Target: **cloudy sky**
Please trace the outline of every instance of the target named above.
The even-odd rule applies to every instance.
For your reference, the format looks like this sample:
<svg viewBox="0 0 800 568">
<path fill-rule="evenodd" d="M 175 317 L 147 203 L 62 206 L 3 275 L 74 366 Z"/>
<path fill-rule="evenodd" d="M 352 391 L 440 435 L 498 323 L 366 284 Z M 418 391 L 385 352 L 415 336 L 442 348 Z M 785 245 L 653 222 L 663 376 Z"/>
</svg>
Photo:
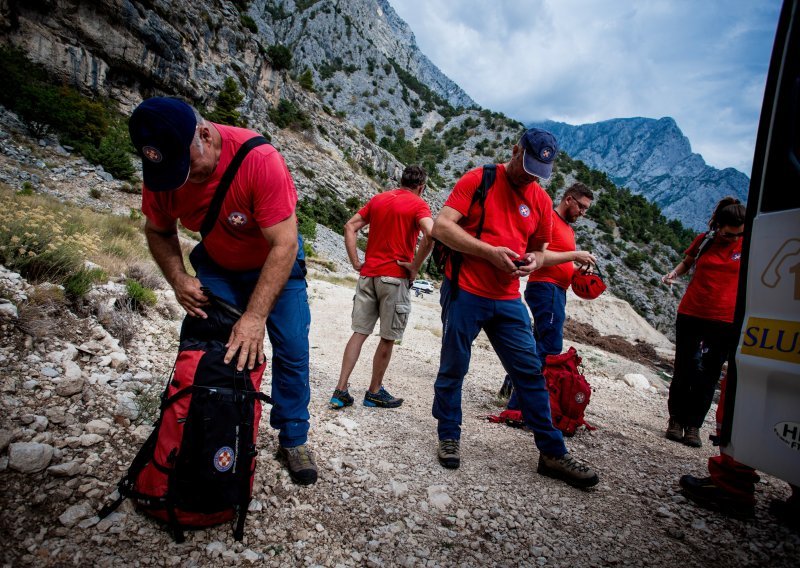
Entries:
<svg viewBox="0 0 800 568">
<path fill-rule="evenodd" d="M 421 50 L 480 105 L 522 121 L 551 119 L 579 125 L 613 118 L 639 116 L 655 118 L 672 116 L 691 143 L 693 151 L 701 154 L 708 163 L 719 168 L 734 167 L 749 175 L 768 64 L 781 4 L 780 0 L 652 0 L 635 2 L 600 0 L 389 0 L 398 14 L 411 26 Z"/>
</svg>

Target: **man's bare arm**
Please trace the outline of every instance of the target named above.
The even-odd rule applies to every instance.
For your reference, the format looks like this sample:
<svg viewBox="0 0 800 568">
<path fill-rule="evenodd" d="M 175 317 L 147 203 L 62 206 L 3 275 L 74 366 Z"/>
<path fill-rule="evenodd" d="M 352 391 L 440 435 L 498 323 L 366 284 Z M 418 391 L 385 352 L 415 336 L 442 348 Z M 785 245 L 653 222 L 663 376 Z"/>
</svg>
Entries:
<svg viewBox="0 0 800 568">
<path fill-rule="evenodd" d="M 409 280 L 415 280 L 423 263 L 433 249 L 434 243 L 431 235 L 434 223 L 432 217 L 425 217 L 419 221 L 419 228 L 422 233 L 422 239 L 417 248 L 414 258 L 411 263 L 398 260 L 397 264 L 405 268 L 409 271 Z"/>
<path fill-rule="evenodd" d="M 296 258 L 298 249 L 296 219 L 294 215 L 270 227 L 262 229 L 262 233 L 270 246 L 270 251 L 244 314 L 234 326 L 227 344 L 228 349 L 224 361 L 228 364 L 239 351 L 237 369 L 241 371 L 246 366 L 251 370 L 256 363 L 261 364 L 265 359 L 263 348 L 266 321 L 278 297 L 286 284 Z"/>
<path fill-rule="evenodd" d="M 545 253 L 543 266 L 552 266 L 568 262 L 576 262 L 583 265 L 596 263 L 596 258 L 590 253 L 586 251 L 572 251 L 556 252 L 548 250 Z"/>
<path fill-rule="evenodd" d="M 186 271 L 177 233 L 177 224 L 167 227 L 158 226 L 148 219 L 145 224 L 145 234 L 149 249 L 156 263 L 161 270 L 165 278 L 173 289 L 177 300 L 189 315 L 204 318 L 208 317 L 201 307 L 207 304 L 208 299 L 201 290 L 201 285 L 198 279 L 190 276 Z"/>
<path fill-rule="evenodd" d="M 368 224 L 360 214 L 356 213 L 344 226 L 344 233 L 345 247 L 351 264 L 356 271 L 360 271 L 363 264 L 359 258 L 357 250 L 357 234 L 359 230 Z"/>
</svg>

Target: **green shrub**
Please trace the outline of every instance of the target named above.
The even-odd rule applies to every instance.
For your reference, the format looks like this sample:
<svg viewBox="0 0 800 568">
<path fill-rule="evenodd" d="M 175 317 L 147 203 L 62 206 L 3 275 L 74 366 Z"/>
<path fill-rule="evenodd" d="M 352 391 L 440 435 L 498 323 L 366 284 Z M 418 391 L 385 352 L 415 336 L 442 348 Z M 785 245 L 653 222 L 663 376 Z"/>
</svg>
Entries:
<svg viewBox="0 0 800 568">
<path fill-rule="evenodd" d="M 256 23 L 252 17 L 246 14 L 240 14 L 240 21 L 243 27 L 244 27 L 253 33 L 258 33 L 258 28 Z"/>
<path fill-rule="evenodd" d="M 287 47 L 279 44 L 268 46 L 267 50 L 267 54 L 272 62 L 274 70 L 286 70 L 291 68 L 292 60 L 292 53 Z"/>
<path fill-rule="evenodd" d="M 142 310 L 144 306 L 154 306 L 157 302 L 157 298 L 154 291 L 144 286 L 136 280 L 128 279 L 126 282 L 126 287 L 128 298 L 132 308 L 136 310 Z"/>
<path fill-rule="evenodd" d="M 363 127 L 363 132 L 366 137 L 373 142 L 377 141 L 376 140 L 376 132 L 374 123 L 369 122 Z"/>
<path fill-rule="evenodd" d="M 299 83 L 301 87 L 308 91 L 314 92 L 313 75 L 311 69 L 307 68 L 300 76 L 299 79 Z"/>
<path fill-rule="evenodd" d="M 298 229 L 300 233 L 305 239 L 313 240 L 317 237 L 316 228 L 316 221 L 308 215 L 298 210 L 297 214 L 298 222 Z"/>
<path fill-rule="evenodd" d="M 647 259 L 647 255 L 637 250 L 633 250 L 624 257 L 623 261 L 625 265 L 634 270 L 640 270 L 643 264 Z"/>
<path fill-rule="evenodd" d="M 34 194 L 32 182 L 26 181 L 22 183 L 22 187 L 17 193 L 17 195 L 29 196 Z"/>
<path fill-rule="evenodd" d="M 75 299 L 81 298 L 89 292 L 93 283 L 97 282 L 101 282 L 107 279 L 107 274 L 101 269 L 97 268 L 91 269 L 82 268 L 66 278 L 63 284 L 67 297 Z"/>
<path fill-rule="evenodd" d="M 89 196 L 95 199 L 100 199 L 102 196 L 102 192 L 99 188 L 95 187 L 89 189 Z"/>
<path fill-rule="evenodd" d="M 206 115 L 207 119 L 213 122 L 234 126 L 245 126 L 240 113 L 237 109 L 244 99 L 244 95 L 239 90 L 236 80 L 232 77 L 226 77 L 223 87 L 218 96 L 213 110 Z"/>
<path fill-rule="evenodd" d="M 298 107 L 291 101 L 284 99 L 280 99 L 278 106 L 269 111 L 270 120 L 280 128 L 284 128 L 289 127 L 296 130 L 305 130 L 311 128 L 311 123 L 309 117 Z"/>
</svg>

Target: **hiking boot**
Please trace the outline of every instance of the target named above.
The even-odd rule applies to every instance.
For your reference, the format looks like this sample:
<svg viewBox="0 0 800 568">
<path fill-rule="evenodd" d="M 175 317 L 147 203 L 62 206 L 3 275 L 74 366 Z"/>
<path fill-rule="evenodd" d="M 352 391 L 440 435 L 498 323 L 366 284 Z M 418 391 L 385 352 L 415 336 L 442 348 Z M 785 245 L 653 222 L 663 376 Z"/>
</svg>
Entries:
<svg viewBox="0 0 800 568">
<path fill-rule="evenodd" d="M 700 478 L 689 475 L 683 475 L 679 482 L 684 496 L 701 506 L 721 513 L 728 516 L 740 519 L 754 518 L 754 505 L 736 498 L 730 493 L 715 485 L 710 477 Z"/>
<path fill-rule="evenodd" d="M 355 399 L 349 394 L 348 390 L 343 390 L 335 389 L 329 403 L 330 408 L 337 410 L 345 407 L 353 405 Z"/>
<path fill-rule="evenodd" d="M 684 430 L 683 426 L 674 419 L 670 417 L 667 430 L 665 435 L 667 439 L 679 442 L 682 442 L 684 439 Z"/>
<path fill-rule="evenodd" d="M 396 408 L 402 405 L 404 399 L 393 397 L 387 390 L 380 386 L 378 393 L 373 393 L 368 390 L 365 393 L 363 405 L 369 407 Z"/>
<path fill-rule="evenodd" d="M 314 484 L 317 480 L 317 467 L 314 460 L 313 455 L 307 445 L 304 444 L 299 446 L 289 448 L 279 447 L 278 456 L 287 466 L 288 472 L 293 482 L 300 485 L 307 485 Z"/>
<path fill-rule="evenodd" d="M 540 454 L 537 471 L 540 474 L 561 480 L 574 487 L 581 488 L 588 488 L 594 486 L 599 482 L 599 478 L 592 468 L 578 461 L 568 453 L 560 457 L 548 456 L 544 454 Z"/>
<path fill-rule="evenodd" d="M 443 467 L 450 469 L 457 469 L 460 465 L 460 441 L 452 439 L 439 440 L 437 456 L 440 463 Z"/>
<path fill-rule="evenodd" d="M 700 429 L 697 427 L 687 427 L 682 441 L 685 445 L 693 447 L 702 447 L 702 442 L 700 436 Z"/>
</svg>

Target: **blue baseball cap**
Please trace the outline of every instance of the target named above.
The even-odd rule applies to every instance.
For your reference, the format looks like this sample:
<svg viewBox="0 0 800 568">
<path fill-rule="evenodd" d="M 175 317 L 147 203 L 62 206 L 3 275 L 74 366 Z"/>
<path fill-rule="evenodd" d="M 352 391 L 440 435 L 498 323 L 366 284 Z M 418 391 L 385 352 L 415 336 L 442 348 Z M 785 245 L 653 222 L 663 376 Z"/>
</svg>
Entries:
<svg viewBox="0 0 800 568">
<path fill-rule="evenodd" d="M 190 172 L 190 149 L 198 122 L 191 106 L 179 99 L 167 97 L 153 97 L 142 102 L 133 112 L 129 121 L 129 133 L 137 152 L 142 159 L 143 179 L 147 188 L 156 192 L 175 190 L 185 184 Z"/>
<path fill-rule="evenodd" d="M 536 176 L 542 179 L 549 179 L 552 173 L 553 163 L 558 152 L 558 145 L 554 135 L 547 131 L 535 128 L 531 128 L 526 131 L 520 140 L 519 144 L 523 151 L 523 165 L 524 169 L 528 174 Z"/>
</svg>

